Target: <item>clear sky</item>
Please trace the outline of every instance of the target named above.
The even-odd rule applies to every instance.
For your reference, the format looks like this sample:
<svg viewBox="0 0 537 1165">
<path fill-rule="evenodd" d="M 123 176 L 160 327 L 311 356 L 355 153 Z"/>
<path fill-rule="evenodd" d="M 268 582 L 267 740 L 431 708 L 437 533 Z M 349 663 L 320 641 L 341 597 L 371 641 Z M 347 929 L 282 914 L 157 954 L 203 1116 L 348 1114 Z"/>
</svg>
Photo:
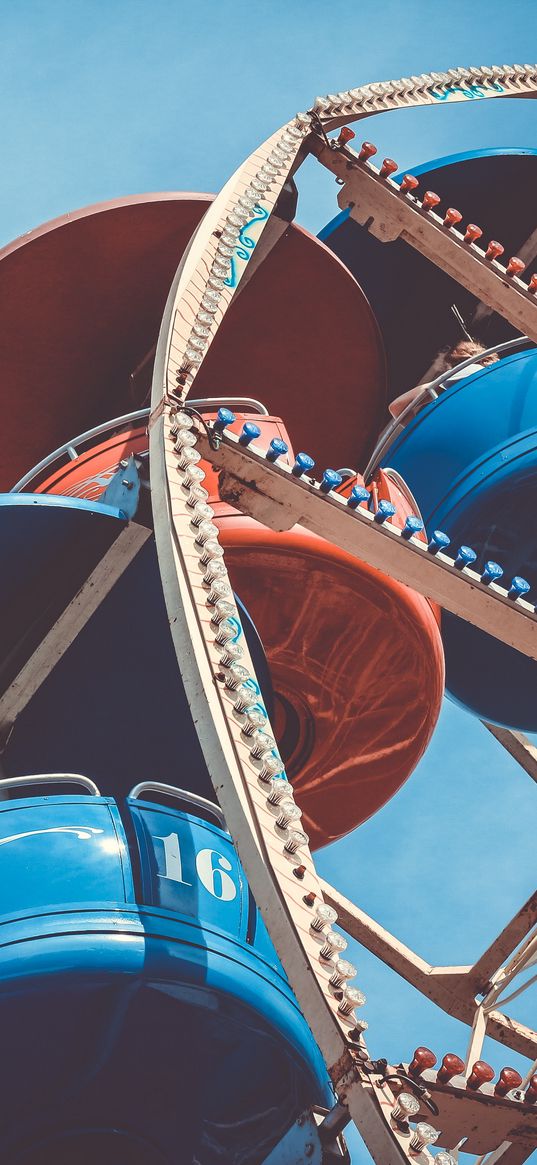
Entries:
<svg viewBox="0 0 537 1165">
<path fill-rule="evenodd" d="M 531 61 L 537 41 L 537 0 L 451 0 L 440 6 L 425 0 L 362 0 L 358 3 L 276 0 L 267 6 L 222 0 L 34 0 L 0 1 L 0 92 L 2 168 L 0 191 L 0 243 L 66 210 L 124 194 L 160 190 L 217 190 L 245 155 L 297 110 L 309 107 L 314 96 L 372 81 L 469 64 Z M 359 831 L 319 855 L 320 872 L 429 961 L 441 964 L 471 963 L 533 890 L 535 838 L 535 786 L 479 724 L 447 702 L 437 731 L 424 761 L 395 799 Z M 382 151 L 408 166 L 453 152 L 484 146 L 537 146 L 537 109 L 534 103 L 493 101 L 398 114 L 368 122 L 367 133 Z M 360 949 L 353 950 L 365 994 L 371 1054 L 398 1061 L 423 1042 L 442 1056 L 447 1050 L 464 1054 L 467 1030 L 438 1011 Z M 336 189 L 327 174 L 310 164 L 300 181 L 299 222 L 316 232 L 337 212 Z M 519 1065 L 519 1058 L 491 1043 L 485 1050 L 495 1066 Z M 349 1134 L 353 1165 L 370 1160 L 356 1133 Z M 515 1004 L 518 1017 L 531 1023 L 531 995 Z"/>
</svg>

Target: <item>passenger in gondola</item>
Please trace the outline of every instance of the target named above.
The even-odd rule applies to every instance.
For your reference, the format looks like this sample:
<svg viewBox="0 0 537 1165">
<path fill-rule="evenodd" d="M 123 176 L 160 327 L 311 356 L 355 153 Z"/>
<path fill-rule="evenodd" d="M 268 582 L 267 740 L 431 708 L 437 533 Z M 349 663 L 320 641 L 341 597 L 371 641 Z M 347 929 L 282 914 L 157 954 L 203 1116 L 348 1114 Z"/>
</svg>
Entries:
<svg viewBox="0 0 537 1165">
<path fill-rule="evenodd" d="M 448 386 L 454 381 L 472 376 L 484 366 L 493 363 L 499 359 L 497 353 L 491 353 L 480 359 L 481 354 L 486 351 L 484 345 L 474 340 L 466 339 L 458 342 L 453 348 L 441 350 L 429 371 L 429 375 L 433 374 L 431 380 L 419 384 L 399 396 L 389 404 L 389 411 L 392 417 L 396 419 L 415 401 L 421 401 L 417 407 L 408 414 L 403 423 L 407 422 L 420 409 L 429 403 L 435 397 L 424 395 L 424 390 L 442 373 L 453 369 L 453 375 L 444 383 Z M 458 365 L 472 357 L 476 357 L 472 363 L 457 371 Z"/>
</svg>

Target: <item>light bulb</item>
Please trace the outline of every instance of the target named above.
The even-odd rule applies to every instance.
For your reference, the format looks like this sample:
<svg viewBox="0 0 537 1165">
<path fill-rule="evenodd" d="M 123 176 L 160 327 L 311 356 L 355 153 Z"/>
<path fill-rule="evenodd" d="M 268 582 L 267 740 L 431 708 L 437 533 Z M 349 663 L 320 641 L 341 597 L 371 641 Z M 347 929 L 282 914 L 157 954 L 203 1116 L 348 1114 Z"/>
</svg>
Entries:
<svg viewBox="0 0 537 1165">
<path fill-rule="evenodd" d="M 510 1067 L 506 1067 L 501 1070 L 498 1081 L 495 1087 L 494 1094 L 500 1096 L 506 1096 L 512 1090 L 520 1087 L 522 1081 L 522 1077 L 518 1071 Z"/>
<path fill-rule="evenodd" d="M 403 1091 L 398 1096 L 391 1114 L 393 1119 L 400 1122 L 407 1121 L 418 1113 L 420 1108 L 420 1103 L 414 1095 Z"/>
<path fill-rule="evenodd" d="M 486 1062 L 478 1060 L 474 1064 L 472 1068 L 471 1073 L 467 1081 L 467 1088 L 474 1090 L 478 1090 L 482 1084 L 491 1082 L 494 1079 L 495 1073 L 494 1069 Z"/>
<path fill-rule="evenodd" d="M 321 902 L 316 906 L 315 915 L 310 924 L 312 929 L 317 932 L 322 932 L 327 923 L 331 925 L 337 921 L 338 916 L 336 910 L 327 903 Z"/>
<path fill-rule="evenodd" d="M 181 429 L 187 431 L 192 429 L 194 424 L 194 420 L 189 414 L 181 410 L 182 411 L 177 412 L 173 418 L 172 433 L 176 429 Z"/>
<path fill-rule="evenodd" d="M 345 959 L 338 959 L 335 963 L 333 972 L 330 978 L 330 984 L 336 988 L 341 987 L 347 979 L 354 978 L 357 974 L 357 970 L 355 966 Z"/>
<path fill-rule="evenodd" d="M 237 629 L 236 620 L 225 616 L 218 625 L 215 637 L 216 642 L 224 647 L 230 640 L 236 639 L 237 634 Z M 249 697 L 251 701 L 251 692 L 248 687 Z"/>
<path fill-rule="evenodd" d="M 320 951 L 320 956 L 324 959 L 329 960 L 335 953 L 342 954 L 347 948 L 348 944 L 344 936 L 329 928 L 324 935 L 324 944 Z"/>
<path fill-rule="evenodd" d="M 363 992 L 356 988 L 345 988 L 343 998 L 340 1002 L 338 1008 L 339 1013 L 344 1016 L 349 1016 L 353 1012 L 354 1008 L 363 1006 L 366 1002 L 366 997 Z"/>
<path fill-rule="evenodd" d="M 255 707 L 245 709 L 245 722 L 242 727 L 242 731 L 245 735 L 250 736 L 258 729 L 263 728 L 267 722 L 267 717 L 261 710 Z"/>
<path fill-rule="evenodd" d="M 211 623 L 217 626 L 224 621 L 224 620 L 235 616 L 236 609 L 234 604 L 225 599 L 221 598 L 213 605 L 215 606 L 211 615 Z"/>
<path fill-rule="evenodd" d="M 253 734 L 251 749 L 251 756 L 258 758 L 264 757 L 264 754 L 270 754 L 271 750 L 276 747 L 276 742 L 272 736 L 260 729 Z"/>
<path fill-rule="evenodd" d="M 246 709 L 250 709 L 254 695 L 252 688 L 245 683 L 241 682 L 237 687 L 235 691 L 235 697 L 234 708 L 239 713 L 244 713 Z M 236 628 L 233 633 L 236 634 Z"/>
<path fill-rule="evenodd" d="M 225 682 L 226 689 L 234 690 L 242 683 L 249 678 L 249 670 L 238 662 L 233 662 L 227 672 Z"/>
<path fill-rule="evenodd" d="M 192 464 L 184 471 L 183 485 L 190 487 L 198 484 L 205 479 L 205 472 L 198 464 Z"/>
<path fill-rule="evenodd" d="M 444 1057 L 440 1068 L 437 1074 L 437 1082 L 444 1084 L 448 1084 L 455 1075 L 460 1075 L 464 1072 L 465 1066 L 463 1060 L 455 1054 L 447 1053 Z"/>
<path fill-rule="evenodd" d="M 209 539 L 204 545 L 202 554 L 200 556 L 200 561 L 205 564 L 209 563 L 213 559 L 218 558 L 222 558 L 224 552 L 222 547 L 215 539 Z"/>
<path fill-rule="evenodd" d="M 434 1144 L 441 1133 L 428 1123 L 421 1122 L 417 1124 L 410 1141 L 410 1148 L 417 1152 L 421 1152 L 427 1145 Z"/>
<path fill-rule="evenodd" d="M 222 649 L 222 653 L 220 661 L 221 665 L 225 668 L 229 667 L 234 662 L 243 657 L 243 648 L 238 643 L 230 642 Z"/>
<path fill-rule="evenodd" d="M 191 522 L 196 528 L 204 521 L 213 519 L 214 513 L 212 507 L 201 501 L 197 501 L 194 506 L 194 512 L 190 519 Z"/>
<path fill-rule="evenodd" d="M 218 560 L 216 560 L 208 565 L 204 577 L 204 581 L 211 582 L 214 578 L 219 584 L 225 582 L 226 586 L 228 585 L 227 574 L 227 570 L 224 563 Z M 219 597 L 225 597 L 229 592 L 218 591 Z"/>
<path fill-rule="evenodd" d="M 262 762 L 262 767 L 258 774 L 259 779 L 265 784 L 269 784 L 273 778 L 277 777 L 285 771 L 283 763 L 280 757 L 271 752 L 263 753 L 261 758 Z"/>
<path fill-rule="evenodd" d="M 276 821 L 276 825 L 282 830 L 287 829 L 288 825 L 293 821 L 297 821 L 302 815 L 300 809 L 290 797 L 282 800 L 279 807 L 280 813 Z"/>
<path fill-rule="evenodd" d="M 271 780 L 270 791 L 267 800 L 272 805 L 278 806 L 284 799 L 292 794 L 292 791 L 287 780 L 280 777 L 275 777 Z"/>
<path fill-rule="evenodd" d="M 436 1055 L 428 1048 L 420 1046 L 414 1051 L 414 1055 L 409 1067 L 409 1074 L 418 1076 L 426 1069 L 430 1069 L 435 1066 L 437 1059 Z"/>
<path fill-rule="evenodd" d="M 202 353 L 198 351 L 191 345 L 187 345 L 185 349 L 185 356 L 189 363 L 193 364 L 197 364 L 201 363 L 203 358 Z"/>
<path fill-rule="evenodd" d="M 214 539 L 218 537 L 218 529 L 214 523 L 209 519 L 205 519 L 199 523 L 199 524 L 195 539 L 196 545 L 203 546 L 210 538 Z"/>
<path fill-rule="evenodd" d="M 201 459 L 201 455 L 198 450 L 190 447 L 183 448 L 175 446 L 178 456 L 178 465 L 182 470 L 186 470 L 192 466 L 197 464 Z"/>
<path fill-rule="evenodd" d="M 202 486 L 198 484 L 194 484 L 190 489 L 188 498 L 186 500 L 186 504 L 190 509 L 195 509 L 198 504 L 206 502 L 206 501 L 209 496 L 208 491 Z"/>
<path fill-rule="evenodd" d="M 300 830 L 289 830 L 287 839 L 284 846 L 284 850 L 288 853 L 293 855 L 301 848 L 309 844 L 309 838 L 307 834 Z"/>
</svg>

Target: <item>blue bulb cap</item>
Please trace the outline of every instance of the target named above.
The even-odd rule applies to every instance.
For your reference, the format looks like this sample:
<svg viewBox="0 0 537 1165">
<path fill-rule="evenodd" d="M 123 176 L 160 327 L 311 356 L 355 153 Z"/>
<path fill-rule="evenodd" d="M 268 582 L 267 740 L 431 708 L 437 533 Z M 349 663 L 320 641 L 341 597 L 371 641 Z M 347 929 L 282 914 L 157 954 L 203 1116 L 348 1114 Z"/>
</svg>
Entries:
<svg viewBox="0 0 537 1165">
<path fill-rule="evenodd" d="M 328 469 L 324 471 L 321 483 L 319 488 L 324 493 L 328 493 L 341 485 L 343 480 L 341 475 L 332 469 Z"/>
<path fill-rule="evenodd" d="M 508 598 L 514 600 L 524 596 L 531 589 L 528 581 L 520 576 L 516 576 L 512 579 L 510 588 L 508 592 Z"/>
<path fill-rule="evenodd" d="M 235 422 L 236 418 L 235 414 L 230 410 L 224 407 L 218 408 L 217 416 L 213 424 L 213 430 L 218 433 L 222 433 L 227 426 Z"/>
<path fill-rule="evenodd" d="M 361 486 L 354 486 L 347 500 L 347 505 L 352 509 L 356 509 L 360 504 L 365 502 L 368 503 L 370 499 L 370 494 L 368 490 Z"/>
<path fill-rule="evenodd" d="M 454 563 L 455 568 L 461 570 L 469 566 L 476 561 L 477 555 L 475 551 L 470 547 L 464 545 L 459 548 Z"/>
<path fill-rule="evenodd" d="M 252 440 L 258 439 L 261 435 L 261 430 L 254 422 L 245 422 L 241 431 L 239 438 L 239 443 L 244 446 L 248 446 Z"/>
<path fill-rule="evenodd" d="M 432 534 L 427 548 L 429 553 L 435 555 L 441 551 L 445 550 L 449 547 L 451 539 L 443 532 L 435 529 Z"/>
<path fill-rule="evenodd" d="M 374 515 L 374 521 L 379 524 L 381 524 L 393 517 L 396 513 L 396 509 L 393 504 L 386 500 L 381 500 L 378 505 L 378 509 Z"/>
<path fill-rule="evenodd" d="M 486 561 L 483 572 L 481 576 L 481 581 L 484 585 L 488 585 L 492 582 L 498 582 L 503 575 L 504 572 L 502 567 L 497 563 L 493 561 Z"/>
<path fill-rule="evenodd" d="M 405 525 L 401 532 L 402 537 L 407 540 L 420 533 L 423 531 L 424 527 L 423 521 L 415 515 L 411 515 L 406 518 Z"/>
<path fill-rule="evenodd" d="M 270 447 L 266 453 L 266 460 L 270 462 L 276 462 L 277 459 L 288 452 L 288 447 L 285 441 L 279 438 L 273 438 L 270 443 Z"/>
<path fill-rule="evenodd" d="M 299 477 L 307 473 L 311 473 L 315 465 L 315 461 L 307 454 L 302 452 L 297 454 L 295 462 L 292 468 L 292 473 L 294 476 Z"/>
</svg>

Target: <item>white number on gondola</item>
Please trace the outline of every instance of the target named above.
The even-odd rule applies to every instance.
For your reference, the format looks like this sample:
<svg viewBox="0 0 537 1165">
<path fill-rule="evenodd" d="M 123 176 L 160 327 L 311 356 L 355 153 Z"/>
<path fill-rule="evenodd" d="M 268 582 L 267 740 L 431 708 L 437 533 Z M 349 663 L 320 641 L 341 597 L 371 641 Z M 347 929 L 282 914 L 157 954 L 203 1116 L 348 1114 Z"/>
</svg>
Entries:
<svg viewBox="0 0 537 1165">
<path fill-rule="evenodd" d="M 199 880 L 206 890 L 214 897 L 222 901 L 233 901 L 237 894 L 237 888 L 234 881 L 229 874 L 233 867 L 231 862 L 217 851 L 209 848 L 199 850 L 196 856 L 196 869 Z M 183 877 L 182 861 L 179 837 L 177 833 L 171 833 L 166 836 L 155 836 L 154 840 L 163 842 L 165 872 L 157 875 L 187 886 L 193 885 Z"/>
<path fill-rule="evenodd" d="M 163 843 L 164 851 L 165 873 L 159 873 L 158 876 L 169 879 L 182 884 L 191 886 L 193 884 L 183 879 L 182 862 L 180 848 L 179 838 L 177 833 L 171 833 L 164 837 L 156 836 L 152 839 L 155 841 L 159 840 Z"/>
<path fill-rule="evenodd" d="M 232 870 L 232 863 L 217 851 L 210 849 L 203 849 L 196 855 L 196 867 L 199 878 L 205 888 L 215 897 L 222 901 L 231 901 L 236 897 L 237 889 L 233 880 L 226 871 Z"/>
</svg>

